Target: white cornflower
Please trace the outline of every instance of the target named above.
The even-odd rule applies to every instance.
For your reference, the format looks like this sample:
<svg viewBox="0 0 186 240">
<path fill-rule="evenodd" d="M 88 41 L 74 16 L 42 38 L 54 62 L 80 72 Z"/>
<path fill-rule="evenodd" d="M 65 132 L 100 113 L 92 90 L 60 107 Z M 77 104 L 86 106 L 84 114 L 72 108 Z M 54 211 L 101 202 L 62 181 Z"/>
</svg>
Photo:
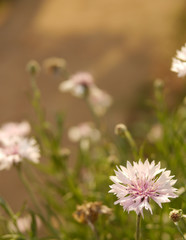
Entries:
<svg viewBox="0 0 186 240">
<path fill-rule="evenodd" d="M 182 47 L 181 50 L 178 50 L 175 58 L 173 58 L 171 69 L 171 71 L 178 73 L 178 77 L 182 77 L 186 76 L 186 43 L 185 46 Z"/>
<path fill-rule="evenodd" d="M 70 79 L 65 81 L 60 84 L 59 89 L 60 91 L 65 92 L 69 92 L 73 94 L 74 96 L 79 97 L 81 98 L 86 96 L 88 93 L 90 88 L 94 85 L 94 81 L 92 76 L 90 73 L 84 72 L 80 72 L 73 75 L 72 75 Z"/>
<path fill-rule="evenodd" d="M 26 121 L 24 121 L 20 123 L 11 122 L 3 124 L 0 129 L 0 139 L 2 139 L 6 137 L 13 137 L 17 136 L 22 137 L 26 136 L 30 133 L 31 129 L 30 124 Z"/>
<path fill-rule="evenodd" d="M 99 130 L 96 129 L 92 123 L 86 122 L 85 123 L 81 123 L 80 125 L 73 127 L 70 128 L 68 132 L 69 139 L 74 142 L 77 142 L 82 140 L 85 139 L 92 140 L 90 141 L 95 142 L 99 140 L 100 138 L 100 134 Z"/>
<path fill-rule="evenodd" d="M 88 101 L 91 107 L 95 113 L 96 115 L 101 116 L 105 114 L 107 110 L 111 105 L 112 104 L 112 100 L 111 96 L 107 93 L 96 87 L 92 87 L 89 94 Z"/>
<path fill-rule="evenodd" d="M 8 138 L 2 139 L 4 140 L 0 142 L 0 170 L 9 169 L 15 164 L 17 164 L 23 161 L 23 159 L 26 159 L 34 163 L 39 163 L 40 153 L 39 147 L 36 142 L 35 139 L 31 138 L 30 139 L 21 137 L 10 137 L 12 138 Z"/>
</svg>

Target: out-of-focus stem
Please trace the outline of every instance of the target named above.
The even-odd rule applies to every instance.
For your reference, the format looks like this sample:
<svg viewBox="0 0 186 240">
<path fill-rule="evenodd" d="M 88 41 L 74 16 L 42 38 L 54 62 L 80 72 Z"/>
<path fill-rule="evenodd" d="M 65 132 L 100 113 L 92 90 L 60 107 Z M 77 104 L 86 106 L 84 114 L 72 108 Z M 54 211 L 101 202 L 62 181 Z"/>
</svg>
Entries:
<svg viewBox="0 0 186 240">
<path fill-rule="evenodd" d="M 90 221 L 88 219 L 87 222 L 93 233 L 94 233 L 95 237 L 96 240 L 99 240 L 99 236 L 94 224 Z"/>
<path fill-rule="evenodd" d="M 177 229 L 181 235 L 183 240 L 186 240 L 182 231 L 180 227 L 179 226 L 178 222 L 176 222 L 174 223 Z"/>
<path fill-rule="evenodd" d="M 56 238 L 60 240 L 61 238 L 58 233 L 49 223 L 45 218 L 46 217 L 44 217 L 39 205 L 38 204 L 36 199 L 29 184 L 26 180 L 22 173 L 20 166 L 19 166 L 15 169 L 17 169 L 18 175 L 21 181 L 25 187 L 30 196 L 33 203 L 38 213 L 39 218 L 40 217 L 42 221 L 49 230 L 53 233 Z"/>
<path fill-rule="evenodd" d="M 136 240 L 140 240 L 140 226 L 141 218 L 141 214 L 138 214 L 136 220 Z"/>
</svg>

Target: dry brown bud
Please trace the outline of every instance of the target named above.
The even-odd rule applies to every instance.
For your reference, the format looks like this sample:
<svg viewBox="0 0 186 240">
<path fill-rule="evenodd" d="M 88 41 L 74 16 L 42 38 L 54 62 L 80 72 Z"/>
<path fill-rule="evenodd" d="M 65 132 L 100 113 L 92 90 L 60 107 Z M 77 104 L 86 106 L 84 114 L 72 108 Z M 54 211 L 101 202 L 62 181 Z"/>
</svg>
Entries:
<svg viewBox="0 0 186 240">
<path fill-rule="evenodd" d="M 53 58 L 49 58 L 45 60 L 43 66 L 44 64 L 44 67 L 48 73 L 56 74 L 58 75 L 59 73 L 59 75 L 63 73 L 63 72 L 66 68 L 66 61 L 64 59 L 55 57 L 51 57 Z"/>
<path fill-rule="evenodd" d="M 75 212 L 74 211 L 73 216 L 77 222 L 86 224 L 90 222 L 93 223 L 97 220 L 99 215 L 103 214 L 108 215 L 110 215 L 112 211 L 111 209 L 104 205 L 103 206 L 101 202 L 89 202 L 82 205 L 78 205 Z"/>
</svg>

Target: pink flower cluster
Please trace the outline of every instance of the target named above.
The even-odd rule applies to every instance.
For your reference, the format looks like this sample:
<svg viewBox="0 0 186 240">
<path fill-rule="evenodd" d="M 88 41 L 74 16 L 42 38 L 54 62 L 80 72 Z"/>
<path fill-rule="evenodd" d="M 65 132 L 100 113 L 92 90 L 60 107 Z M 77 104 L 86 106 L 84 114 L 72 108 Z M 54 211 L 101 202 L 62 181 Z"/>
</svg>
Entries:
<svg viewBox="0 0 186 240">
<path fill-rule="evenodd" d="M 153 160 L 150 164 L 147 159 L 143 164 L 140 159 L 139 162 L 133 162 L 133 166 L 128 160 L 126 168 L 122 166 L 118 167 L 115 172 L 116 176 L 112 176 L 110 177 L 114 184 L 110 186 L 111 190 L 109 192 L 113 193 L 119 198 L 114 204 L 120 204 L 123 208 L 125 210 L 129 212 L 134 210 L 137 214 L 141 214 L 143 217 L 143 208 L 150 211 L 152 215 L 152 210 L 149 203 L 151 199 L 155 201 L 161 208 L 163 203 L 170 202 L 169 198 L 175 198 L 178 196 L 174 193 L 178 190 L 172 186 L 177 182 L 172 178 L 175 176 L 170 176 L 170 171 L 166 171 L 165 169 L 160 169 L 160 161 L 156 166 Z"/>
<path fill-rule="evenodd" d="M 36 139 L 26 137 L 30 132 L 31 129 L 29 123 L 25 122 L 20 122 L 22 123 L 8 123 L 3 125 L 0 129 L 0 170 L 9 169 L 15 164 L 21 163 L 23 159 L 26 159 L 32 162 L 37 163 L 39 162 L 40 154 L 39 148 L 35 140 Z"/>
<path fill-rule="evenodd" d="M 110 95 L 98 88 L 95 84 L 92 75 L 86 72 L 80 72 L 76 74 L 71 76 L 71 78 L 61 83 L 59 87 L 59 90 L 63 92 L 69 92 L 73 95 L 80 98 L 86 98 L 96 115 L 100 116 L 105 114 L 106 110 L 109 108 L 112 103 L 112 99 Z"/>
</svg>

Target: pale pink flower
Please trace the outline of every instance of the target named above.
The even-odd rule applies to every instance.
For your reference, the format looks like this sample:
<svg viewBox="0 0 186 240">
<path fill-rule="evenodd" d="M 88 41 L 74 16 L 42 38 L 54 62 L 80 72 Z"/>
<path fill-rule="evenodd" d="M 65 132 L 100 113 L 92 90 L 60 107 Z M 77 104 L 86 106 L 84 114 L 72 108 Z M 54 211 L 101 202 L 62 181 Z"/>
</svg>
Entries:
<svg viewBox="0 0 186 240">
<path fill-rule="evenodd" d="M 137 214 L 141 214 L 143 217 L 143 208 L 150 211 L 152 215 L 152 210 L 149 203 L 151 199 L 155 201 L 161 208 L 163 203 L 170 202 L 169 198 L 175 198 L 178 196 L 174 193 L 178 190 L 172 186 L 177 182 L 172 178 L 175 176 L 170 176 L 170 171 L 166 171 L 166 169 L 160 169 L 160 161 L 156 166 L 153 160 L 150 164 L 147 159 L 143 164 L 140 159 L 138 163 L 134 162 L 133 161 L 133 165 L 127 160 L 127 166 L 126 168 L 122 166 L 118 167 L 115 172 L 116 176 L 112 176 L 110 177 L 114 184 L 110 186 L 111 190 L 109 192 L 113 193 L 119 198 L 114 204 L 120 204 L 123 208 L 125 210 L 129 212 L 134 210 Z"/>
<path fill-rule="evenodd" d="M 179 49 L 177 52 L 177 54 L 175 58 L 173 58 L 171 69 L 171 71 L 178 73 L 178 77 L 182 77 L 186 76 L 186 43 L 185 46 L 182 47 L 180 51 Z"/>
<path fill-rule="evenodd" d="M 0 138 L 9 137 L 13 137 L 17 136 L 22 137 L 26 136 L 30 133 L 31 129 L 30 124 L 26 121 L 24 121 L 20 123 L 11 122 L 3 124 L 0 129 Z"/>
<path fill-rule="evenodd" d="M 16 231 L 18 230 L 16 229 L 18 228 L 21 233 L 26 233 L 24 232 L 30 231 L 32 222 L 32 217 L 30 215 L 26 215 L 22 217 L 19 217 L 16 222 L 17 226 L 18 227 L 16 228 L 14 224 L 12 221 L 8 223 L 8 227 L 11 232 L 18 232 Z M 41 226 L 41 221 L 39 217 L 37 215 L 36 217 L 36 222 L 37 228 L 40 228 Z"/>
<path fill-rule="evenodd" d="M 69 92 L 73 94 L 74 96 L 79 97 L 85 97 L 90 88 L 94 85 L 94 80 L 91 74 L 86 72 L 80 72 L 73 75 L 72 75 L 70 79 L 65 81 L 60 84 L 59 89 L 60 91 L 65 92 Z"/>
<path fill-rule="evenodd" d="M 40 151 L 35 139 L 31 138 L 30 139 L 21 137 L 9 137 L 11 138 L 6 138 L 1 141 L 0 144 L 0 170 L 9 169 L 15 164 L 17 164 L 23 161 L 23 159 L 26 159 L 34 163 L 38 163 L 39 161 L 40 155 Z"/>
<path fill-rule="evenodd" d="M 154 143 L 162 139 L 163 135 L 163 129 L 162 125 L 158 124 L 154 124 L 150 130 L 147 135 L 147 140 L 148 138 L 149 142 Z"/>
<path fill-rule="evenodd" d="M 98 141 L 100 138 L 100 134 L 99 130 L 96 129 L 93 124 L 89 122 L 84 122 L 86 123 L 82 123 L 77 126 L 71 127 L 68 132 L 68 136 L 71 141 L 76 142 L 80 141 L 84 139 L 88 139 L 94 142 Z"/>
<path fill-rule="evenodd" d="M 101 116 L 105 114 L 107 110 L 111 105 L 112 104 L 112 100 L 111 96 L 107 93 L 103 91 L 95 86 L 90 89 L 89 98 L 88 96 L 88 101 L 89 103 L 96 115 Z"/>
</svg>

